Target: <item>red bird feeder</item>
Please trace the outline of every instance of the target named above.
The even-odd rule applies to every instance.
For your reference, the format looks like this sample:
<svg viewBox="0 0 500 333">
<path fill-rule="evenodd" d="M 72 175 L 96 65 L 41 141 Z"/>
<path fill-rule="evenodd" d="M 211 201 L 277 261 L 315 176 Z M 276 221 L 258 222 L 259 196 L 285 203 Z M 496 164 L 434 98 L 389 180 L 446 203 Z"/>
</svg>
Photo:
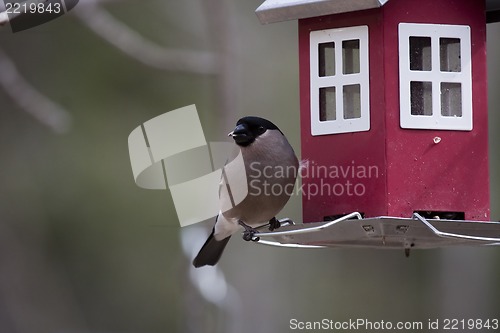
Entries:
<svg viewBox="0 0 500 333">
<path fill-rule="evenodd" d="M 500 21 L 500 1 L 440 0 L 298 0 L 294 1 L 266 0 L 256 11 L 261 23 L 268 23 L 298 19 L 300 82 L 300 108 L 302 159 L 309 162 L 302 175 L 303 211 L 304 224 L 286 226 L 276 232 L 258 233 L 259 237 L 274 238 L 274 242 L 259 241 L 269 244 L 291 246 L 365 246 L 409 249 L 464 244 L 495 244 L 500 242 L 500 224 L 490 220 L 488 153 L 488 129 L 486 47 L 486 23 Z"/>
</svg>

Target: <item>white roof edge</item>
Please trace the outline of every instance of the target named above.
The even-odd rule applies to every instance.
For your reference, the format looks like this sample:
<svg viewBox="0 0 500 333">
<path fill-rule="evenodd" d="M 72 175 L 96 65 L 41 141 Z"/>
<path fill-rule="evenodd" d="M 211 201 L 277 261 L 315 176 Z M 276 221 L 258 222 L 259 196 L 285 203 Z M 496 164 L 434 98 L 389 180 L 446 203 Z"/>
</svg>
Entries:
<svg viewBox="0 0 500 333">
<path fill-rule="evenodd" d="M 265 24 L 298 19 L 325 15 L 348 12 L 374 8 L 380 7 L 386 4 L 390 0 L 266 0 L 257 8 L 256 13 L 261 23 Z M 486 11 L 493 11 L 500 10 L 500 0 L 485 0 L 486 6 Z"/>
<path fill-rule="evenodd" d="M 390 0 L 303 0 L 266 0 L 257 8 L 256 13 L 261 23 L 265 24 L 291 20 L 318 16 L 377 8 L 385 4 Z"/>
</svg>

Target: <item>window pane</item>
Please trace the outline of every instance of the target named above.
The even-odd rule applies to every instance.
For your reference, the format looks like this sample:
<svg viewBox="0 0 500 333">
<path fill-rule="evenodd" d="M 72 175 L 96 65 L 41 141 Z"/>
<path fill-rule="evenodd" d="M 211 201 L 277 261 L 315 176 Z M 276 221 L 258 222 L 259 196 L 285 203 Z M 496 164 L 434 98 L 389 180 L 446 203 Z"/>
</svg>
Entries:
<svg viewBox="0 0 500 333">
<path fill-rule="evenodd" d="M 335 45 L 334 41 L 329 43 L 320 43 L 318 47 L 319 59 L 319 76 L 322 77 L 327 76 L 331 76 L 335 75 Z"/>
<path fill-rule="evenodd" d="M 423 71 L 432 71 L 431 58 L 431 37 L 410 37 L 410 70 Z"/>
<path fill-rule="evenodd" d="M 347 40 L 342 42 L 343 68 L 343 74 L 351 74 L 360 72 L 360 44 L 359 40 Z"/>
<path fill-rule="evenodd" d="M 411 115 L 421 115 L 428 116 L 432 115 L 432 82 L 425 82 L 411 81 L 410 86 Z"/>
<path fill-rule="evenodd" d="M 320 116 L 320 121 L 325 121 L 336 120 L 336 87 L 327 87 L 325 88 L 320 88 L 319 91 Z"/>
<path fill-rule="evenodd" d="M 446 72 L 461 72 L 461 62 L 460 43 L 460 39 L 456 38 L 440 38 L 440 67 L 441 71 Z"/>
<path fill-rule="evenodd" d="M 354 85 L 347 85 L 343 87 L 343 97 L 344 115 L 344 119 L 348 119 L 359 118 L 361 117 L 361 108 L 360 91 L 360 87 L 359 83 Z"/>
<path fill-rule="evenodd" d="M 453 83 L 441 82 L 441 112 L 442 116 L 458 117 L 462 117 L 462 94 L 461 83 Z"/>
</svg>

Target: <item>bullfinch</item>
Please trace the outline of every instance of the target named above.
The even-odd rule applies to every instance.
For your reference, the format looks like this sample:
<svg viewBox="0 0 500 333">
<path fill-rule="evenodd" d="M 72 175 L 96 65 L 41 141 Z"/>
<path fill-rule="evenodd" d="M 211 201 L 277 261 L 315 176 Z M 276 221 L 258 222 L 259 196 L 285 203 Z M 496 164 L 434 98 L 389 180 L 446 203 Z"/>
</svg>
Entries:
<svg viewBox="0 0 500 333">
<path fill-rule="evenodd" d="M 292 194 L 298 171 L 299 163 L 294 151 L 286 138 L 279 128 L 269 120 L 253 116 L 248 116 L 239 119 L 234 130 L 228 134 L 233 139 L 235 144 L 232 152 L 223 170 L 219 190 L 219 213 L 216 218 L 216 223 L 210 235 L 193 261 L 194 267 L 213 266 L 218 262 L 231 236 L 235 233 L 244 231 L 244 240 L 252 240 L 255 229 L 267 225 L 272 230 L 279 227 L 279 222 L 275 217 L 283 208 Z M 240 192 L 246 193 L 242 200 L 235 201 L 233 193 Z M 230 182 L 231 179 L 241 179 L 243 174 L 244 182 Z M 240 156 L 241 163 L 230 163 Z"/>
</svg>

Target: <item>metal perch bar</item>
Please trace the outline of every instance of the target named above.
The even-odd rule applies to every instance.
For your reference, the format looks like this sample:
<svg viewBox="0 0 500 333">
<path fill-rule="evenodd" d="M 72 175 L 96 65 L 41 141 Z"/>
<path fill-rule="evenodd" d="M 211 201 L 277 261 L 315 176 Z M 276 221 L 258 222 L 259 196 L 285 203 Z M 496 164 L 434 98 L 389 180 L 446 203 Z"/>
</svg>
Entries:
<svg viewBox="0 0 500 333">
<path fill-rule="evenodd" d="M 443 232 L 434 227 L 434 226 L 419 214 L 414 212 L 413 217 L 413 218 L 418 220 L 428 227 L 435 235 L 440 237 L 447 238 L 453 238 L 473 240 L 477 241 L 494 242 L 500 242 L 500 238 L 493 238 L 476 236 L 472 236 Z"/>
<path fill-rule="evenodd" d="M 255 236 L 262 237 L 268 237 L 281 236 L 297 234 L 301 234 L 320 231 L 324 229 L 328 228 L 338 223 L 355 217 L 358 219 L 362 219 L 362 215 L 358 212 L 354 212 L 349 214 L 335 220 L 319 226 L 301 229 L 287 231 L 256 233 Z"/>
<path fill-rule="evenodd" d="M 280 247 L 291 248 L 313 249 L 326 248 L 328 248 L 326 246 L 316 245 L 308 245 L 291 243 L 287 244 L 271 241 L 259 240 L 257 243 L 264 245 Z"/>
<path fill-rule="evenodd" d="M 407 250 L 411 248 L 431 248 L 447 246 L 470 245 L 500 245 L 500 238 L 496 238 L 500 232 L 500 223 L 496 222 L 485 223 L 469 221 L 436 220 L 433 224 L 418 213 L 414 213 L 411 218 L 389 217 L 376 217 L 363 219 L 360 213 L 354 212 L 330 222 L 316 223 L 312 226 L 305 224 L 295 225 L 292 229 L 274 232 L 258 232 L 253 235 L 260 239 L 257 243 L 265 245 L 292 248 L 320 248 L 357 246 L 375 248 L 403 248 Z M 478 232 L 496 232 L 490 237 L 467 235 L 467 229 L 474 225 Z M 261 237 L 274 237 L 273 241 L 260 240 Z M 437 228 L 448 228 L 450 232 L 444 232 Z M 346 223 L 340 223 L 352 218 L 357 218 Z M 368 231 L 365 227 L 369 227 Z"/>
<path fill-rule="evenodd" d="M 299 229 L 288 231 L 275 232 L 257 233 L 259 237 L 262 236 L 274 236 L 296 234 L 300 234 L 318 231 L 322 230 L 331 226 L 339 222 L 344 221 L 353 217 L 362 218 L 361 214 L 357 212 L 354 212 L 321 226 L 313 227 L 305 229 Z M 286 243 L 286 244 L 278 242 L 261 240 L 259 239 L 258 243 L 263 245 L 280 247 L 289 248 L 312 249 L 327 248 L 327 246 L 315 245 L 308 245 L 292 243 Z M 287 219 L 280 220 L 280 222 L 284 221 L 288 225 L 293 225 L 295 224 L 291 219 L 285 218 Z"/>
</svg>

